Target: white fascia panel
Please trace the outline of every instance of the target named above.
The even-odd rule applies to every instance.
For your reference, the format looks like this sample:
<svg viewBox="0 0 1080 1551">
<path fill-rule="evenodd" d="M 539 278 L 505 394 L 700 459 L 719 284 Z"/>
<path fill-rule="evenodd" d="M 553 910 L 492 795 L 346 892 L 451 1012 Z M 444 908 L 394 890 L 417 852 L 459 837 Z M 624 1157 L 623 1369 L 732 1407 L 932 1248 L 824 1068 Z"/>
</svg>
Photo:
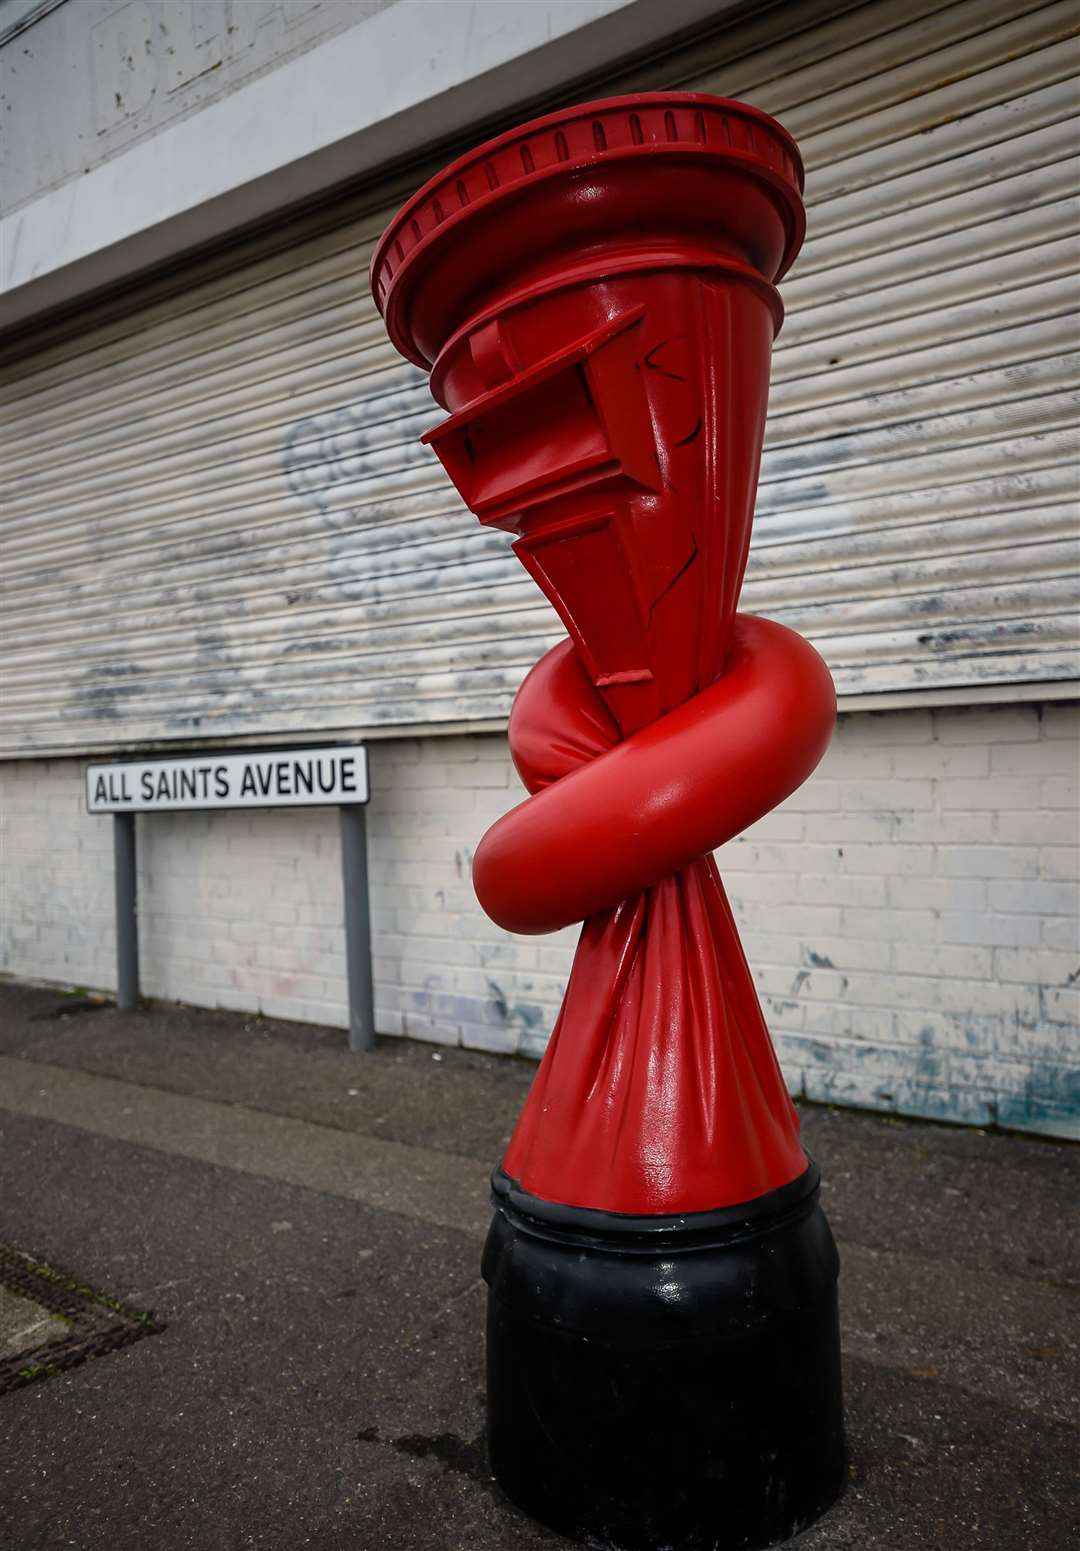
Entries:
<svg viewBox="0 0 1080 1551">
<path fill-rule="evenodd" d="M 676 9 L 645 0 L 398 0 L 394 4 L 277 69 L 0 219 L 0 328 L 4 328 L 203 243 L 403 156 L 668 36 L 722 14 L 734 0 L 680 0 Z"/>
</svg>

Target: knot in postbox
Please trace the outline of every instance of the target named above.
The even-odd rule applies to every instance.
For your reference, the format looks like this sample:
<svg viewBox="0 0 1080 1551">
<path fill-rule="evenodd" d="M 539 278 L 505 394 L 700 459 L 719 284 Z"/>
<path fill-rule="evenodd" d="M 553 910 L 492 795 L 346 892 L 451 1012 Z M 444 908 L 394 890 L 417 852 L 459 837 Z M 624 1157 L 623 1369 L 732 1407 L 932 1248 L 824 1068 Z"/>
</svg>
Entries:
<svg viewBox="0 0 1080 1551">
<path fill-rule="evenodd" d="M 563 1009 L 495 1183 L 496 1216 L 483 1263 L 489 1290 L 489 1429 L 494 1471 L 515 1501 L 562 1531 L 625 1547 L 766 1545 L 810 1521 L 836 1496 L 844 1472 L 834 1246 L 712 852 L 793 792 L 822 757 L 836 716 L 831 677 L 812 647 L 778 624 L 736 613 L 753 520 L 773 340 L 784 319 L 777 283 L 797 256 L 804 232 L 802 160 L 789 134 L 756 108 L 695 93 L 660 93 L 600 101 L 542 117 L 465 155 L 423 187 L 390 224 L 372 259 L 372 289 L 398 350 L 431 373 L 431 389 L 448 418 L 425 437 L 480 523 L 501 528 L 567 630 L 521 684 L 509 725 L 511 752 L 529 797 L 491 829 L 476 853 L 473 879 L 483 908 L 507 930 L 538 933 L 584 922 Z"/>
</svg>

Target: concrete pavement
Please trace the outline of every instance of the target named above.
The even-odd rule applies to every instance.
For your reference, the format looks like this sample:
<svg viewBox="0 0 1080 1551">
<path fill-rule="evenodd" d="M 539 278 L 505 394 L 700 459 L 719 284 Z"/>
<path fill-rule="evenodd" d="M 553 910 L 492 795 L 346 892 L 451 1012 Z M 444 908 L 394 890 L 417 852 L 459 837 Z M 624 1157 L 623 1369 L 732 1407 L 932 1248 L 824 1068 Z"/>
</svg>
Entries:
<svg viewBox="0 0 1080 1551">
<path fill-rule="evenodd" d="M 534 1069 L 524 1062 L 386 1039 L 372 1056 L 350 1056 L 340 1032 L 172 1007 L 84 1010 L 55 992 L 0 984 L 0 1236 L 167 1320 L 165 1332 L 0 1400 L 0 1548 L 23 1551 L 322 1547 L 322 1551 L 532 1551 L 567 1544 L 517 1515 L 493 1488 L 483 1451 L 483 1291 L 477 1264 L 488 1212 L 486 1176 L 502 1150 Z M 824 1201 L 841 1247 L 846 1390 L 853 1463 L 845 1501 L 797 1543 L 798 1551 L 911 1551 L 933 1545 L 1052 1551 L 1076 1544 L 1077 1488 L 1078 1148 L 808 1107 L 804 1132 L 826 1178 Z"/>
</svg>

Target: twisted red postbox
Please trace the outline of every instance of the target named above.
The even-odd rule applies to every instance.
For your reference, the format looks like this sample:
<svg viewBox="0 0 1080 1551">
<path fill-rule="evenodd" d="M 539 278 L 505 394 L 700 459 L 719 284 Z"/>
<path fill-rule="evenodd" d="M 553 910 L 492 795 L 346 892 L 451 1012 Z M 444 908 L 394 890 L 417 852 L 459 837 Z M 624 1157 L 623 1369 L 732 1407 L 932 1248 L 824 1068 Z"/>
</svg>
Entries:
<svg viewBox="0 0 1080 1551">
<path fill-rule="evenodd" d="M 836 706 L 828 670 L 807 643 L 777 624 L 735 613 L 749 542 L 765 416 L 771 344 L 783 316 L 776 286 L 803 240 L 802 169 L 796 145 L 776 122 L 746 104 L 667 92 L 601 101 L 540 118 L 458 160 L 407 203 L 382 238 L 372 262 L 372 289 L 398 350 L 431 371 L 431 390 L 450 415 L 427 439 L 478 519 L 516 533 L 515 552 L 558 612 L 569 634 L 527 675 L 510 716 L 510 749 L 530 797 L 490 829 L 474 859 L 476 894 L 491 917 L 512 932 L 542 932 L 585 921 L 563 1008 L 494 1187 L 496 1214 L 487 1246 L 489 1437 L 493 1469 L 510 1497 L 561 1531 L 620 1548 L 766 1546 L 810 1522 L 837 1496 L 844 1473 L 834 1246 L 711 851 L 792 793 L 818 763 L 830 737 Z"/>
</svg>

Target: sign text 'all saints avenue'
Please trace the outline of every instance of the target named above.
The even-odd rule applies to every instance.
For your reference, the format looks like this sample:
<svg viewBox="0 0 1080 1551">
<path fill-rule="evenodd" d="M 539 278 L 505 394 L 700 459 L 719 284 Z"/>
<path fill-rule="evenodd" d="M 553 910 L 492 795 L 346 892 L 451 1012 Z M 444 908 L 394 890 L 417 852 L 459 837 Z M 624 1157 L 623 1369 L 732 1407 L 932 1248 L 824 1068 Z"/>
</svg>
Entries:
<svg viewBox="0 0 1080 1551">
<path fill-rule="evenodd" d="M 361 804 L 368 801 L 369 791 L 366 747 L 358 745 L 284 750 L 263 750 L 242 754 L 218 755 L 207 753 L 180 758 L 88 765 L 86 772 L 87 810 L 98 813 L 223 808 Z"/>
</svg>

